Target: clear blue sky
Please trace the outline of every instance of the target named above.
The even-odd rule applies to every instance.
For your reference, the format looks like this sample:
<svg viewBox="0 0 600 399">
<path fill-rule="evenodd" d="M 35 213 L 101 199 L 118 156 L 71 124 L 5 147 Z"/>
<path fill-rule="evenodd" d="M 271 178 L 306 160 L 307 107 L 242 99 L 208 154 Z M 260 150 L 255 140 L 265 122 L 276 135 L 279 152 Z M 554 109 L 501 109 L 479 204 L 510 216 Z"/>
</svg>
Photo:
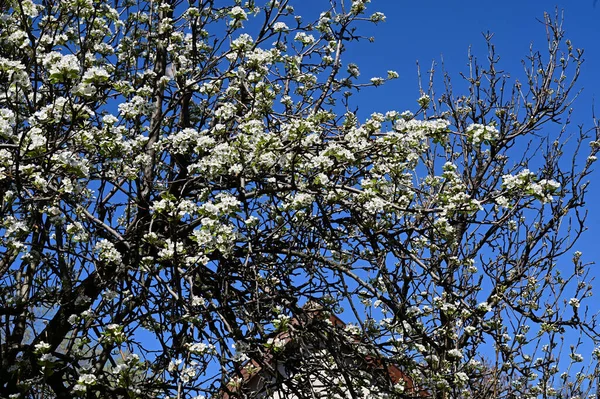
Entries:
<svg viewBox="0 0 600 399">
<path fill-rule="evenodd" d="M 429 0 L 417 1 L 387 0 L 372 0 L 370 11 L 382 11 L 388 19 L 377 26 L 364 25 L 362 32 L 367 36 L 375 36 L 374 43 L 363 42 L 350 48 L 345 58 L 345 63 L 353 62 L 359 65 L 362 77 L 366 80 L 375 76 L 385 76 L 389 69 L 399 72 L 400 78 L 381 87 L 364 90 L 352 98 L 363 118 L 373 112 L 416 110 L 416 100 L 419 96 L 416 61 L 420 63 L 423 76 L 435 60 L 439 67 L 443 58 L 445 68 L 456 83 L 460 80 L 459 72 L 467 72 L 468 50 L 471 45 L 473 54 L 483 61 L 487 54 L 483 32 L 493 32 L 497 54 L 501 57 L 500 67 L 514 77 L 522 77 L 523 68 L 521 61 L 529 52 L 530 45 L 542 51 L 546 46 L 544 26 L 540 23 L 545 11 L 553 15 L 557 10 L 564 15 L 564 28 L 574 47 L 585 49 L 584 62 L 577 88 L 583 90 L 573 105 L 572 131 L 576 133 L 578 124 L 589 128 L 593 126 L 592 110 L 595 99 L 597 113 L 600 117 L 600 2 L 594 7 L 594 0 L 529 0 L 477 1 Z M 596 284 L 600 277 L 600 253 L 598 241 L 600 234 L 600 162 L 590 178 L 591 185 L 586 202 L 588 213 L 587 224 L 588 230 L 574 248 L 583 252 L 583 261 L 596 262 L 591 274 L 596 277 L 595 296 L 600 295 L 600 285 Z M 592 314 L 600 311 L 597 298 L 587 302 Z M 307 0 L 304 7 L 322 7 L 325 1 Z M 435 92 L 440 93 L 444 90 L 440 83 Z"/>
<path fill-rule="evenodd" d="M 554 2 L 550 0 L 459 1 L 428 0 L 422 1 L 372 0 L 370 11 L 383 11 L 388 21 L 372 28 L 367 26 L 361 31 L 375 37 L 375 43 L 366 43 L 353 47 L 349 58 L 358 63 L 364 75 L 385 75 L 386 69 L 395 69 L 400 73 L 401 79 L 378 90 L 377 96 L 369 96 L 369 108 L 408 106 L 407 102 L 418 96 L 415 63 L 418 59 L 424 69 L 430 68 L 432 60 L 439 63 L 443 55 L 446 68 L 458 78 L 458 71 L 465 71 L 468 47 L 472 46 L 475 54 L 483 58 L 486 54 L 482 32 L 493 31 L 497 52 L 501 57 L 501 64 L 507 72 L 522 72 L 520 60 L 527 54 L 531 43 L 539 49 L 544 49 L 545 29 L 538 21 L 543 18 L 544 10 L 554 14 L 556 9 L 564 13 L 566 36 L 576 47 L 585 49 L 585 61 L 580 82 L 585 91 L 576 105 L 579 116 L 591 115 L 591 102 L 595 95 L 600 95 L 600 82 L 595 75 L 600 69 L 600 3 L 594 8 L 594 0 L 577 0 Z M 309 4 L 316 4 L 321 2 L 313 0 Z"/>
<path fill-rule="evenodd" d="M 460 1 L 436 0 L 414 1 L 386 0 L 372 0 L 370 11 L 382 11 L 387 17 L 386 22 L 373 27 L 365 24 L 362 31 L 368 36 L 375 36 L 374 44 L 367 42 L 351 47 L 344 61 L 357 63 L 361 70 L 361 77 L 384 76 L 389 68 L 398 71 L 401 78 L 374 89 L 364 90 L 353 99 L 359 107 L 359 113 L 364 116 L 377 111 L 416 109 L 415 99 L 419 97 L 416 64 L 418 59 L 423 73 L 429 69 L 434 60 L 439 66 L 443 56 L 445 68 L 457 83 L 460 79 L 459 72 L 467 72 L 467 53 L 470 45 L 474 54 L 483 60 L 487 53 L 482 33 L 489 31 L 495 33 L 493 41 L 501 58 L 500 67 L 513 76 L 521 76 L 523 70 L 521 59 L 528 54 L 530 45 L 542 51 L 545 45 L 545 30 L 539 20 L 543 18 L 544 11 L 554 14 L 556 10 L 564 14 L 564 27 L 566 34 L 576 48 L 583 48 L 585 60 L 577 88 L 584 89 L 573 105 L 573 131 L 579 124 L 592 127 L 592 106 L 596 99 L 596 114 L 600 115 L 600 2 L 594 7 L 594 0 L 553 1 L 549 0 Z M 584 253 L 584 260 L 600 263 L 600 253 L 597 249 L 597 238 L 600 234 L 600 208 L 595 204 L 600 203 L 600 170 L 591 175 L 591 187 L 586 201 L 589 214 L 587 221 L 588 230 L 576 247 Z M 310 0 L 305 4 L 316 7 L 322 7 L 322 1 Z M 437 92 L 442 92 L 443 87 L 439 84 Z M 599 162 L 595 169 L 600 169 Z M 595 273 L 600 279 L 600 272 Z"/>
</svg>

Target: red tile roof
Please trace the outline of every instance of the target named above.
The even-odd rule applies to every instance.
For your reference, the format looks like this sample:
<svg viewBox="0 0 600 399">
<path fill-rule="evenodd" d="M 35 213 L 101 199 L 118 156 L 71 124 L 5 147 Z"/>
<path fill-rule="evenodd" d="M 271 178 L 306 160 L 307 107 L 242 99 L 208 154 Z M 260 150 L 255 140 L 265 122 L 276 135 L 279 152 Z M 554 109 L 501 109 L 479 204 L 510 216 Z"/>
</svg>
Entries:
<svg viewBox="0 0 600 399">
<path fill-rule="evenodd" d="M 260 362 L 253 359 L 244 364 L 239 371 L 242 381 L 236 384 L 230 383 L 222 393 L 221 399 L 233 399 L 238 397 L 235 392 L 239 390 L 239 385 L 247 387 L 258 387 L 260 383 L 261 372 L 265 366 L 275 366 L 275 357 L 271 351 L 268 351 L 263 357 Z M 404 381 L 405 392 L 420 397 L 427 397 L 429 396 L 426 390 L 418 388 L 411 377 L 404 372 L 395 364 L 386 362 L 387 373 L 393 384 Z M 293 340 L 291 331 L 288 330 L 277 334 L 275 338 L 284 342 L 284 346 Z M 333 326 L 340 327 L 344 327 L 347 325 L 340 318 L 330 313 L 329 320 Z M 371 357 L 367 357 L 366 360 L 370 365 L 375 366 L 381 369 L 383 361 L 379 358 Z M 289 322 L 294 326 L 300 325 L 300 322 L 296 317 Z M 318 308 L 316 312 L 321 312 Z"/>
</svg>

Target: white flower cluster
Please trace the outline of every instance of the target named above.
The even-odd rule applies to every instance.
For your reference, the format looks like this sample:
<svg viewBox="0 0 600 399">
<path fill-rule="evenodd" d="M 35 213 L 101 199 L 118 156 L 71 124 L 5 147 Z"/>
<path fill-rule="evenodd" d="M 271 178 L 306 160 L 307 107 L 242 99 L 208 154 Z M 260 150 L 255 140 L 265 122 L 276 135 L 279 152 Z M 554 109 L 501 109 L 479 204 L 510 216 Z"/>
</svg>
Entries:
<svg viewBox="0 0 600 399">
<path fill-rule="evenodd" d="M 127 340 L 127 336 L 123 330 L 122 326 L 112 323 L 114 324 L 108 324 L 105 328 L 101 341 L 109 343 L 115 343 L 119 345 L 123 343 Z"/>
<path fill-rule="evenodd" d="M 534 180 L 535 174 L 527 169 L 524 169 L 516 175 L 506 175 L 502 176 L 503 181 L 502 185 L 505 189 L 509 190 L 513 190 L 526 187 Z"/>
<path fill-rule="evenodd" d="M 4 78 L 9 83 L 8 90 L 5 92 L 0 91 L 0 99 L 4 100 L 8 100 L 9 103 L 19 97 L 22 97 L 23 92 L 29 92 L 32 86 L 24 64 L 19 61 L 14 61 L 0 56 L 0 70 L 3 74 Z"/>
<path fill-rule="evenodd" d="M 45 56 L 42 62 L 48 70 L 50 81 L 54 83 L 69 79 L 75 79 L 79 77 L 81 68 L 79 61 L 75 55 L 71 54 L 64 55 L 58 52 L 54 51 L 45 55 Z"/>
<path fill-rule="evenodd" d="M 482 302 L 477 305 L 477 309 L 485 313 L 490 312 L 492 309 L 491 305 L 487 302 Z"/>
<path fill-rule="evenodd" d="M 458 387 L 462 387 L 466 385 L 469 381 L 469 378 L 467 374 L 463 372 L 458 372 L 454 374 L 454 382 Z"/>
<path fill-rule="evenodd" d="M 44 354 L 39 358 L 39 360 L 40 362 L 45 363 L 54 363 L 58 361 L 58 358 L 48 353 Z M 42 366 L 45 368 L 46 366 L 47 365 Z"/>
<path fill-rule="evenodd" d="M 543 203 L 547 203 L 553 201 L 553 194 L 560 188 L 560 184 L 554 180 L 542 179 L 536 182 L 536 175 L 527 169 L 524 169 L 516 175 L 511 175 L 507 174 L 502 176 L 502 186 L 509 194 L 518 195 L 530 195 L 541 201 Z M 502 197 L 500 203 L 498 199 L 495 201 L 500 205 L 504 205 L 506 201 Z"/>
<path fill-rule="evenodd" d="M 39 344 L 34 345 L 34 353 L 39 354 L 44 354 L 49 352 L 51 348 L 50 344 L 47 343 L 42 341 L 43 342 L 37 343 Z"/>
<path fill-rule="evenodd" d="M 201 220 L 202 224 L 202 228 L 194 230 L 191 238 L 195 241 L 202 252 L 205 253 L 209 252 L 213 249 L 216 248 L 226 254 L 230 252 L 236 236 L 233 226 L 219 222 L 217 219 L 206 217 Z"/>
<path fill-rule="evenodd" d="M 283 22 L 276 22 L 275 24 L 274 22 L 272 29 L 276 32 L 283 32 L 289 30 L 289 27 Z"/>
<path fill-rule="evenodd" d="M 214 115 L 216 118 L 220 118 L 223 120 L 228 120 L 232 118 L 236 115 L 237 109 L 236 105 L 232 103 L 224 103 L 218 108 L 214 111 Z"/>
<path fill-rule="evenodd" d="M 22 8 L 23 12 L 26 16 L 34 18 L 38 16 L 39 13 L 38 8 L 39 6 L 35 4 L 32 0 L 21 0 L 20 3 L 20 7 Z"/>
<path fill-rule="evenodd" d="M 281 350 L 285 347 L 286 342 L 283 340 L 277 337 L 273 338 L 269 338 L 267 341 L 267 346 L 271 348 L 276 352 L 280 351 Z"/>
<path fill-rule="evenodd" d="M 381 22 L 385 22 L 386 18 L 385 14 L 381 12 L 376 12 L 372 14 L 370 18 L 370 21 L 376 23 Z"/>
<path fill-rule="evenodd" d="M 16 123 L 14 112 L 8 109 L 0 108 L 0 137 L 11 137 L 14 135 L 13 130 Z"/>
<path fill-rule="evenodd" d="M 73 223 L 69 223 L 66 227 L 66 230 L 67 234 L 72 235 L 73 239 L 73 241 L 77 242 L 81 242 L 86 241 L 89 237 L 84 227 L 81 222 L 77 221 Z"/>
<path fill-rule="evenodd" d="M 132 119 L 138 116 L 149 112 L 152 108 L 151 104 L 141 96 L 137 95 L 127 102 L 118 104 L 118 108 L 119 112 L 123 117 Z"/>
<path fill-rule="evenodd" d="M 167 215 L 173 218 L 181 219 L 188 215 L 195 215 L 199 212 L 200 208 L 198 205 L 190 200 L 184 199 L 185 200 L 176 201 L 172 199 L 167 196 L 157 201 L 153 202 L 150 208 L 154 213 Z"/>
<path fill-rule="evenodd" d="M 75 105 L 66 97 L 59 96 L 55 99 L 53 104 L 49 104 L 40 108 L 28 119 L 31 126 L 44 125 L 59 120 L 64 120 L 71 121 L 75 118 L 80 119 L 86 119 L 94 115 L 94 113 L 89 107 L 80 105 Z"/>
<path fill-rule="evenodd" d="M 258 48 L 257 48 L 247 54 L 247 66 L 255 68 L 260 68 L 258 67 L 264 68 L 263 72 L 267 72 L 266 67 L 272 64 L 275 58 L 274 52 Z"/>
<path fill-rule="evenodd" d="M 84 177 L 89 175 L 89 162 L 87 158 L 82 157 L 76 153 L 72 151 L 68 150 L 61 150 L 52 155 L 51 160 L 55 163 L 56 167 L 62 168 L 80 177 Z"/>
<path fill-rule="evenodd" d="M 0 180 L 7 178 L 11 173 L 9 172 L 12 168 L 14 164 L 13 157 L 12 153 L 5 149 L 0 149 Z"/>
<path fill-rule="evenodd" d="M 359 68 L 356 64 L 352 63 L 349 63 L 347 67 L 347 71 L 352 77 L 357 78 L 360 76 L 360 72 Z"/>
<path fill-rule="evenodd" d="M 218 217 L 222 215 L 232 214 L 238 210 L 241 204 L 239 200 L 231 194 L 225 193 L 221 193 L 216 196 L 216 203 L 209 201 L 203 204 L 199 208 L 199 212 L 204 215 L 211 217 Z"/>
<path fill-rule="evenodd" d="M 103 68 L 97 67 L 92 67 L 86 71 L 82 78 L 82 81 L 74 89 L 73 93 L 80 96 L 89 98 L 95 95 L 97 91 L 96 86 L 98 84 L 107 81 L 110 77 L 109 73 Z"/>
<path fill-rule="evenodd" d="M 198 374 L 198 363 L 194 361 L 191 361 L 188 366 L 183 367 L 183 368 L 180 373 L 180 378 L 183 383 L 186 384 L 191 381 L 195 379 Z"/>
<path fill-rule="evenodd" d="M 575 298 L 571 298 L 568 302 L 570 306 L 572 306 L 574 308 L 578 308 L 580 307 L 580 303 L 579 299 Z"/>
<path fill-rule="evenodd" d="M 247 15 L 245 11 L 239 6 L 234 6 L 229 12 L 229 16 L 234 19 L 237 20 L 247 20 Z"/>
<path fill-rule="evenodd" d="M 88 69 L 84 74 L 82 78 L 83 82 L 100 82 L 109 80 L 110 76 L 106 69 L 99 67 L 94 66 Z"/>
<path fill-rule="evenodd" d="M 138 354 L 133 353 L 121 352 L 121 361 L 110 370 L 110 372 L 115 379 L 117 383 L 122 382 L 124 377 L 126 378 L 137 372 L 143 365 L 143 361 L 142 363 Z M 129 389 L 138 395 L 141 393 L 139 388 L 131 389 L 133 388 L 133 384 L 138 385 L 140 381 L 129 381 Z"/>
<path fill-rule="evenodd" d="M 244 33 L 239 36 L 239 37 L 232 41 L 231 46 L 232 49 L 237 50 L 244 50 L 251 46 L 254 43 L 252 37 L 248 34 Z"/>
<path fill-rule="evenodd" d="M 431 98 L 429 95 L 423 94 L 417 101 L 417 103 L 424 109 L 430 108 L 429 107 L 431 102 Z"/>
<path fill-rule="evenodd" d="M 315 39 L 313 35 L 307 34 L 303 32 L 298 32 L 295 36 L 294 40 L 299 42 L 303 45 L 305 46 L 312 45 L 315 41 Z"/>
<path fill-rule="evenodd" d="M 448 357 L 449 357 L 456 360 L 459 360 L 463 358 L 463 354 L 461 350 L 459 349 L 452 349 L 447 352 Z"/>
<path fill-rule="evenodd" d="M 23 221 L 18 219 L 13 216 L 7 216 L 0 224 L 1 226 L 5 228 L 4 237 L 9 237 L 14 235 L 18 235 L 22 233 L 27 233 L 29 230 L 26 223 Z"/>
<path fill-rule="evenodd" d="M 352 4 L 351 6 L 350 13 L 356 15 L 362 14 L 366 9 L 366 4 L 370 2 L 370 0 L 352 0 Z"/>
<path fill-rule="evenodd" d="M 447 133 L 450 122 L 444 119 L 423 120 L 409 119 L 410 120 L 403 119 L 399 119 L 394 126 L 396 131 L 401 132 L 411 132 L 422 131 L 425 133 L 430 135 L 436 133 Z"/>
<path fill-rule="evenodd" d="M 99 259 L 106 262 L 111 263 L 120 264 L 122 261 L 122 256 L 111 242 L 105 239 L 100 239 L 94 248 L 99 254 Z"/>
<path fill-rule="evenodd" d="M 272 320 L 272 323 L 274 327 L 277 331 L 281 331 L 286 329 L 291 319 L 291 317 L 282 313 L 279 313 L 276 318 Z"/>
<path fill-rule="evenodd" d="M 494 126 L 488 125 L 476 124 L 472 124 L 467 127 L 466 132 L 468 140 L 473 144 L 478 145 L 482 143 L 487 144 L 491 143 L 498 138 L 499 134 L 498 130 Z"/>
<path fill-rule="evenodd" d="M 23 49 L 30 45 L 30 41 L 26 31 L 25 33 L 25 31 L 18 29 L 17 29 L 12 33 L 10 34 L 7 41 L 20 49 Z"/>
<path fill-rule="evenodd" d="M 202 355 L 214 352 L 215 348 L 213 345 L 202 343 L 193 343 L 191 344 L 187 344 L 187 348 L 189 352 L 198 355 Z"/>
<path fill-rule="evenodd" d="M 194 295 L 193 297 L 192 295 L 191 304 L 193 306 L 205 306 L 206 302 L 206 301 L 203 297 Z"/>
<path fill-rule="evenodd" d="M 229 143 L 224 142 L 216 145 L 211 149 L 210 153 L 203 157 L 197 162 L 187 167 L 190 174 L 200 173 L 207 178 L 219 176 L 222 173 L 229 172 L 230 166 L 238 163 L 237 155 L 232 147 Z"/>
<path fill-rule="evenodd" d="M 467 194 L 467 187 L 458 172 L 458 167 L 454 164 L 450 162 L 446 162 L 443 167 L 444 172 L 442 176 L 444 179 L 444 190 L 438 194 L 439 203 L 442 205 L 444 209 L 441 216 L 447 217 L 451 216 L 455 213 L 472 213 L 482 209 L 481 203 Z"/>
<path fill-rule="evenodd" d="M 584 358 L 582 354 L 572 352 L 569 356 L 574 363 L 576 363 L 583 362 Z"/>
<path fill-rule="evenodd" d="M 371 84 L 375 85 L 373 86 L 378 86 L 382 85 L 385 81 L 386 80 L 380 77 L 374 77 L 370 79 Z"/>
<path fill-rule="evenodd" d="M 82 374 L 80 375 L 76 384 L 72 390 L 76 393 L 82 393 L 87 391 L 88 387 L 95 385 L 97 382 L 97 377 L 93 374 L 88 374 Z"/>
<path fill-rule="evenodd" d="M 38 127 L 33 127 L 23 134 L 26 136 L 22 142 L 23 147 L 30 151 L 37 149 L 46 145 L 47 141 L 42 130 Z"/>
<path fill-rule="evenodd" d="M 289 210 L 293 209 L 298 210 L 312 206 L 314 200 L 314 196 L 308 193 L 300 192 L 294 195 L 290 195 L 287 200 L 283 205 L 282 203 L 282 209 Z"/>
<path fill-rule="evenodd" d="M 164 243 L 164 247 L 159 250 L 158 255 L 161 260 L 174 259 L 175 255 L 180 256 L 185 254 L 185 248 L 184 243 L 180 242 L 179 241 L 175 242 L 170 239 L 166 239 Z"/>
</svg>

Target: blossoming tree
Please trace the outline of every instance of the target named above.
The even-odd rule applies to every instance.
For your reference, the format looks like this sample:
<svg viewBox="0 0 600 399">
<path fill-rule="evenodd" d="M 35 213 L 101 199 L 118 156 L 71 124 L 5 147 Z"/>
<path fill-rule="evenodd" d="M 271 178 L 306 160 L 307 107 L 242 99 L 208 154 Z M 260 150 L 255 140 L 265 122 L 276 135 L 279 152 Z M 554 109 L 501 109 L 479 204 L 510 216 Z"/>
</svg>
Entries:
<svg viewBox="0 0 600 399">
<path fill-rule="evenodd" d="M 313 22 L 294 14 L 294 1 L 133 0 L 0 1 L 0 391 L 3 397 L 122 398 L 257 397 L 274 388 L 288 392 L 278 397 L 478 397 L 567 397 L 588 393 L 593 385 L 592 355 L 577 348 L 596 339 L 595 320 L 585 305 L 591 289 L 587 266 L 573 246 L 584 228 L 586 179 L 600 145 L 595 132 L 569 126 L 569 108 L 582 54 L 563 38 L 560 21 L 545 17 L 548 49 L 528 55 L 524 83 L 511 82 L 500 69 L 491 43 L 486 66 L 472 60 L 464 95 L 454 93 L 447 78 L 443 96 L 423 91 L 413 112 L 389 109 L 361 120 L 350 101 L 359 87 L 381 85 L 398 74 L 362 80 L 358 66 L 341 60 L 347 47 L 360 38 L 360 24 L 383 22 L 383 14 L 366 12 L 367 0 L 335 1 Z M 387 361 L 398 367 L 422 389 L 410 389 L 385 373 Z M 261 389 L 244 387 L 249 365 L 259 364 L 265 376 Z M 352 323 L 342 328 L 328 322 L 327 313 L 339 313 Z M 328 390 L 315 392 L 314 375 Z"/>
</svg>

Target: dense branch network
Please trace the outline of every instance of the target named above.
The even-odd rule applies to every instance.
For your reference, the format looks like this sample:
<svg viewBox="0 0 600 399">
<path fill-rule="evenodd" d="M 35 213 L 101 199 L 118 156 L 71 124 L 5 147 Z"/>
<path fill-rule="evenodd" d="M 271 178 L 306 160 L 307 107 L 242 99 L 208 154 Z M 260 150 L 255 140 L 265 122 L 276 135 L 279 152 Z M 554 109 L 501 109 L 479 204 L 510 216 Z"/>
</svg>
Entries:
<svg viewBox="0 0 600 399">
<path fill-rule="evenodd" d="M 383 78 L 361 79 L 358 65 L 341 61 L 347 48 L 360 39 L 360 24 L 384 22 L 383 13 L 367 13 L 367 0 L 337 1 L 308 23 L 294 11 L 295 1 L 181 1 L 11 0 L 0 5 L 0 389 L 7 397 L 166 398 L 216 397 L 345 398 L 403 397 L 470 398 L 573 397 L 591 392 L 595 375 L 578 352 L 580 346 L 597 340 L 596 320 L 584 304 L 591 291 L 589 269 L 573 246 L 586 227 L 584 205 L 588 176 L 600 145 L 598 130 L 573 129 L 568 120 L 583 54 L 564 38 L 560 18 L 544 17 L 548 48 L 527 56 L 523 82 L 513 81 L 501 70 L 490 36 L 485 66 L 471 56 L 469 72 L 463 76 L 464 95 L 455 94 L 449 77 L 444 75 L 444 95 L 435 96 L 433 75 L 414 112 L 390 110 L 361 119 L 351 101 L 361 87 L 378 86 L 399 76 L 392 70 Z M 243 386 L 253 366 L 264 372 L 261 385 Z M 335 312 L 350 320 L 343 327 L 328 321 Z M 388 365 L 401 370 L 403 378 L 391 378 Z M 562 348 L 575 336 L 570 352 Z"/>
</svg>

